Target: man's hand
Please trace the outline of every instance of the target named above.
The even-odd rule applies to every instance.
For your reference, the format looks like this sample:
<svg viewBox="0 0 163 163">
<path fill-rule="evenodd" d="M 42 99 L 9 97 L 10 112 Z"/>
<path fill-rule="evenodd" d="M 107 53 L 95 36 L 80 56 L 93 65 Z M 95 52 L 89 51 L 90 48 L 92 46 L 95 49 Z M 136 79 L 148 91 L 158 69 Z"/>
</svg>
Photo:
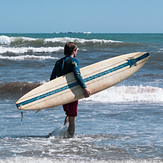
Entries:
<svg viewBox="0 0 163 163">
<path fill-rule="evenodd" d="M 90 91 L 86 88 L 84 88 L 84 97 L 86 98 L 90 96 L 91 95 Z"/>
</svg>

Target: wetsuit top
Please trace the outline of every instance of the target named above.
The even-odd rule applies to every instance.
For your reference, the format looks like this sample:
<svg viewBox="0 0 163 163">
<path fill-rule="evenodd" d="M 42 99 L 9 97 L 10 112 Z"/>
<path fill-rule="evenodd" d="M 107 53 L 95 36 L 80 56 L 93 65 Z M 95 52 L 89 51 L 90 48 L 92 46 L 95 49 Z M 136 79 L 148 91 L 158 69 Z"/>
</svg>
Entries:
<svg viewBox="0 0 163 163">
<path fill-rule="evenodd" d="M 86 86 L 83 80 L 83 79 L 80 74 L 79 63 L 79 61 L 77 59 L 70 56 L 68 57 L 64 57 L 59 60 L 56 62 L 50 78 L 50 80 L 52 80 L 56 78 L 57 77 L 59 77 L 68 73 L 73 72 L 76 79 L 78 83 L 82 88 L 86 88 Z"/>
</svg>

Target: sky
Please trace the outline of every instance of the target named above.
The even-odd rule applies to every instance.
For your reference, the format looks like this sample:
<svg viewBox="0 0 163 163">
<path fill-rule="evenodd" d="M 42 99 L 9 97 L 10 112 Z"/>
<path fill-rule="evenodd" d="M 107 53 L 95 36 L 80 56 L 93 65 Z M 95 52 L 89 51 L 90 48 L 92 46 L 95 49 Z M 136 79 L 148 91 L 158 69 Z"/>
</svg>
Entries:
<svg viewBox="0 0 163 163">
<path fill-rule="evenodd" d="M 83 32 L 106 33 L 163 33 L 163 0 L 0 0 L 0 33 L 44 33 L 63 32 L 67 32 L 71 31 L 76 32 Z"/>
</svg>

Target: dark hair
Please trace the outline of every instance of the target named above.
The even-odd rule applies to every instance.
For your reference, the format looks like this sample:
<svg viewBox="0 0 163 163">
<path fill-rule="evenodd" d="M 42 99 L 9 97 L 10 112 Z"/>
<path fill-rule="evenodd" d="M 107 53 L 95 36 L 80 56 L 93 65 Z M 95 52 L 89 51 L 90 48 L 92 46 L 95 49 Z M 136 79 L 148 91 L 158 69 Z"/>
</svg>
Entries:
<svg viewBox="0 0 163 163">
<path fill-rule="evenodd" d="M 77 44 L 76 44 L 72 42 L 69 42 L 65 44 L 64 49 L 64 55 L 67 56 L 71 56 L 73 52 L 73 51 L 77 50 L 78 47 Z"/>
</svg>

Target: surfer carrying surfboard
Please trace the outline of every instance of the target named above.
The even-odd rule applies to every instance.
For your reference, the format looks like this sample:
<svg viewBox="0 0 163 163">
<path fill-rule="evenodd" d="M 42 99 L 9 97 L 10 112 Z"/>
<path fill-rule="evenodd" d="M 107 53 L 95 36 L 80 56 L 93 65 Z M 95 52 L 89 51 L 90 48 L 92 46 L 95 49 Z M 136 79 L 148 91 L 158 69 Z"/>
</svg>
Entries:
<svg viewBox="0 0 163 163">
<path fill-rule="evenodd" d="M 90 96 L 90 92 L 87 88 L 80 73 L 79 64 L 79 63 L 78 59 L 75 58 L 77 54 L 77 48 L 78 48 L 77 44 L 76 44 L 72 42 L 69 42 L 65 44 L 64 49 L 64 53 L 65 57 L 62 58 L 57 61 L 56 62 L 51 75 L 50 80 L 52 80 L 56 78 L 71 72 L 73 72 L 76 79 L 78 83 L 83 89 L 83 93 L 85 98 Z M 78 106 L 78 100 L 64 105 L 63 104 L 63 109 L 65 112 L 66 116 L 64 124 L 69 123 L 68 132 L 71 136 L 73 136 L 75 131 L 75 117 L 77 116 Z"/>
</svg>

